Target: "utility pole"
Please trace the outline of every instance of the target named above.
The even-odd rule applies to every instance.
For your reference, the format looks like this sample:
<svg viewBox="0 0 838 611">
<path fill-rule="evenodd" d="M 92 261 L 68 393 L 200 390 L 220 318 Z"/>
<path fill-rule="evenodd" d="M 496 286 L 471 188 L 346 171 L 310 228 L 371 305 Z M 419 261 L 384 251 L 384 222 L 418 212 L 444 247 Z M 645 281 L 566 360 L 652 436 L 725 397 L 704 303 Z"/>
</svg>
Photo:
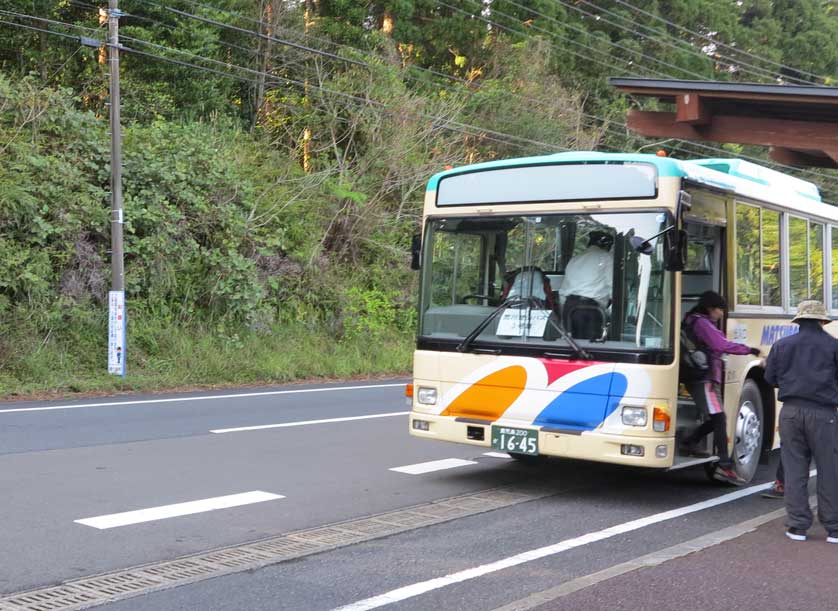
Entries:
<svg viewBox="0 0 838 611">
<path fill-rule="evenodd" d="M 109 34 L 107 47 L 110 76 L 110 118 L 111 140 L 111 252 L 112 284 L 109 296 L 109 349 L 108 372 L 125 377 L 125 344 L 126 332 L 124 289 L 123 241 L 122 163 L 120 111 L 119 37 L 118 32 L 120 12 L 118 8 L 118 0 L 109 0 L 108 17 Z"/>
</svg>

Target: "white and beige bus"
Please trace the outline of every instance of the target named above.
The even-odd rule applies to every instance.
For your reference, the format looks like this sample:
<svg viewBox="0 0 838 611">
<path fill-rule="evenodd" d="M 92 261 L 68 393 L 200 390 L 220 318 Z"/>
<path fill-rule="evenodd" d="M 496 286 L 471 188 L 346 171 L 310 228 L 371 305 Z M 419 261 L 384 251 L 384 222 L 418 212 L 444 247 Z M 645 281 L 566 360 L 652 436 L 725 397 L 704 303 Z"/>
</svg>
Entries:
<svg viewBox="0 0 838 611">
<path fill-rule="evenodd" d="M 838 209 L 822 202 L 817 188 L 811 183 L 738 159 L 679 160 L 653 155 L 576 152 L 477 164 L 446 171 L 431 177 L 425 197 L 423 236 L 415 241 L 414 268 L 421 268 L 418 336 L 411 395 L 410 433 L 414 436 L 491 448 L 525 460 L 544 455 L 664 469 L 687 466 L 703 460 L 678 456 L 678 440 L 700 425 L 703 418 L 679 383 L 680 322 L 704 290 L 723 294 L 731 306 L 722 328 L 730 339 L 769 351 L 772 342 L 797 330 L 791 322 L 798 302 L 812 297 L 838 312 Z M 731 451 L 739 476 L 751 480 L 762 453 L 778 446 L 777 419 L 779 411 L 774 391 L 763 380 L 764 360 L 753 356 L 728 356 L 725 362 L 723 391 Z M 605 233 L 606 265 L 583 267 L 589 278 L 571 278 L 569 264 Z M 604 293 L 581 298 L 569 293 L 586 282 Z"/>
</svg>

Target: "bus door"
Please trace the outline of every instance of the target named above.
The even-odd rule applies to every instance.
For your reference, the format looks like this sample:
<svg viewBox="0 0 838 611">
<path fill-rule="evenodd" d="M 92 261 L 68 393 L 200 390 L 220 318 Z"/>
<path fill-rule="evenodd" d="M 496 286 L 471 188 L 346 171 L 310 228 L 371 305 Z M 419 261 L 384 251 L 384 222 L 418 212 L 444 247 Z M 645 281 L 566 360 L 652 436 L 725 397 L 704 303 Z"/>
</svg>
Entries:
<svg viewBox="0 0 838 611">
<path fill-rule="evenodd" d="M 692 193 L 692 208 L 685 216 L 684 227 L 688 237 L 687 257 L 685 267 L 681 275 L 680 316 L 682 321 L 685 316 L 698 302 L 700 295 L 706 291 L 717 292 L 727 299 L 726 292 L 725 263 L 726 226 L 725 203 L 723 199 L 700 193 Z M 700 426 L 707 416 L 699 411 L 683 384 L 679 380 L 676 426 L 676 437 L 682 439 Z M 707 453 L 712 454 L 713 435 L 708 435 L 703 439 L 707 446 Z"/>
</svg>

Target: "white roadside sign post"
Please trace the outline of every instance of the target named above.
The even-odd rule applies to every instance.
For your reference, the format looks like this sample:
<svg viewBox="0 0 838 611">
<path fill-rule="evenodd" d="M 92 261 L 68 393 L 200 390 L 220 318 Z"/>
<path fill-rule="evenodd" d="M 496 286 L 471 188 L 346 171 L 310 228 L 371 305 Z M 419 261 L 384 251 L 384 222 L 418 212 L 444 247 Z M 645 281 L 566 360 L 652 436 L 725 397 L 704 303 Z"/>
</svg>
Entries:
<svg viewBox="0 0 838 611">
<path fill-rule="evenodd" d="M 109 298 L 108 372 L 125 377 L 126 373 L 125 360 L 125 344 L 126 336 L 125 313 L 124 291 L 109 291 Z"/>
</svg>

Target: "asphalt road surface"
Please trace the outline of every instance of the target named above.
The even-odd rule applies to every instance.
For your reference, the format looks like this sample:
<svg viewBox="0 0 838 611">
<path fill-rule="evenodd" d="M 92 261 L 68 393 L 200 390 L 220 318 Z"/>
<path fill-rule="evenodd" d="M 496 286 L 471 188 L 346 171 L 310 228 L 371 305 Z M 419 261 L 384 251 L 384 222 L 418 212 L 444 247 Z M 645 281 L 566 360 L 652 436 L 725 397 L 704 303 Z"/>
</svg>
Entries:
<svg viewBox="0 0 838 611">
<path fill-rule="evenodd" d="M 763 465 L 749 488 L 737 489 L 709 482 L 700 468 L 664 473 L 564 460 L 549 460 L 535 466 L 488 454 L 486 449 L 413 439 L 408 435 L 403 380 L 262 388 L 238 392 L 137 396 L 69 402 L 0 403 L 0 483 L 4 524 L 0 532 L 0 609 L 3 596 L 80 578 L 163 561 L 511 485 L 524 484 L 544 492 L 537 498 L 296 558 L 103 604 L 106 610 L 172 609 L 325 610 L 334 609 L 495 610 L 566 582 L 776 510 L 779 504 L 759 497 L 756 484 L 771 480 L 774 465 Z"/>
</svg>

